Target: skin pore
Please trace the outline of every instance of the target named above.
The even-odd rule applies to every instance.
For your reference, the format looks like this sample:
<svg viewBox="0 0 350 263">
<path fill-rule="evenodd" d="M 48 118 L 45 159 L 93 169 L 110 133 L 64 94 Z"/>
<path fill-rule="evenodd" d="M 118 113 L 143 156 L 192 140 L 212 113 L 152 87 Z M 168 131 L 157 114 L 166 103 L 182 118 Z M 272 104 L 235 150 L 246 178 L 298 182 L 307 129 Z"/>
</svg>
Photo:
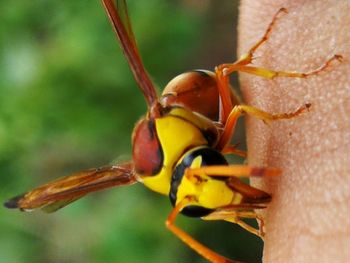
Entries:
<svg viewBox="0 0 350 263">
<path fill-rule="evenodd" d="M 272 194 L 272 202 L 263 213 L 266 233 L 263 262 L 346 262 L 350 257 L 350 75 L 350 2 L 335 0 L 296 1 L 280 0 L 242 0 L 240 10 L 239 35 L 239 54 L 243 54 L 264 32 L 274 14 L 282 7 L 287 8 L 289 13 L 281 16 L 274 27 L 269 39 L 257 52 L 252 64 L 271 69 L 307 72 L 316 68 L 335 54 L 341 54 L 344 58 L 343 62 L 334 62 L 331 67 L 318 75 L 305 79 L 277 78 L 270 80 L 244 73 L 240 74 L 241 87 L 245 103 L 272 113 L 292 112 L 305 103 L 312 103 L 309 111 L 293 119 L 278 121 L 267 124 L 251 117 L 246 118 L 247 129 L 248 159 L 250 165 L 280 167 L 284 172 L 279 178 L 253 179 L 252 184 Z"/>
</svg>

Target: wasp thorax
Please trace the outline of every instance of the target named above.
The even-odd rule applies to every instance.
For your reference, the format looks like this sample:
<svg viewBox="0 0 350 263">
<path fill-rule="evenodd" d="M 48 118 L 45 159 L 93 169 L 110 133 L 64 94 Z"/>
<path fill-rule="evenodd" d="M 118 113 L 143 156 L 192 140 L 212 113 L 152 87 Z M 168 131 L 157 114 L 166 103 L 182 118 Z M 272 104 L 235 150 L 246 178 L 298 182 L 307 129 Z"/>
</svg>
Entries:
<svg viewBox="0 0 350 263">
<path fill-rule="evenodd" d="M 164 90 L 160 101 L 164 106 L 179 105 L 201 114 L 212 120 L 218 120 L 219 112 L 219 94 L 215 75 L 213 72 L 205 70 L 195 70 L 181 74 L 172 79 L 167 85 Z"/>
</svg>

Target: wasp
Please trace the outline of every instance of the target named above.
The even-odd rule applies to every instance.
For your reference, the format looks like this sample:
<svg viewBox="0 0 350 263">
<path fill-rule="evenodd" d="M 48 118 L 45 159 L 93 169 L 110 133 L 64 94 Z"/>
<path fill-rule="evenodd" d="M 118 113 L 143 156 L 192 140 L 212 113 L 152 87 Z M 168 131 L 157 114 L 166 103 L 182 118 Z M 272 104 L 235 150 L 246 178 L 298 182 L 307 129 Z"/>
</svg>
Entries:
<svg viewBox="0 0 350 263">
<path fill-rule="evenodd" d="M 195 70 L 184 73 L 171 80 L 159 96 L 142 62 L 136 43 L 128 14 L 125 0 L 101 0 L 138 85 L 147 103 L 148 111 L 136 124 L 132 136 L 132 161 L 116 165 L 82 171 L 59 179 L 8 200 L 4 205 L 8 208 L 17 208 L 24 211 L 40 208 L 48 212 L 53 212 L 92 192 L 116 186 L 130 185 L 138 182 L 157 193 L 168 196 L 173 207 L 166 221 L 166 227 L 191 248 L 210 262 L 235 262 L 213 251 L 199 242 L 175 224 L 175 220 L 180 213 L 190 217 L 198 217 L 204 220 L 222 220 L 235 223 L 261 238 L 264 234 L 263 228 L 264 222 L 255 209 L 265 209 L 271 200 L 271 195 L 242 181 L 240 178 L 277 176 L 281 174 L 280 169 L 273 167 L 254 167 L 247 165 L 232 165 L 227 162 L 225 154 L 247 155 L 230 143 L 238 118 L 244 114 L 252 116 L 265 122 L 294 118 L 309 109 L 311 103 L 306 103 L 291 113 L 272 114 L 252 106 L 242 104 L 230 86 L 229 77 L 233 72 L 243 72 L 271 79 L 278 77 L 306 78 L 319 73 L 329 67 L 334 60 L 341 61 L 342 55 L 335 55 L 318 68 L 306 73 L 298 72 L 276 71 L 252 65 L 256 50 L 267 41 L 274 26 L 280 15 L 288 11 L 282 7 L 274 16 L 265 33 L 258 42 L 234 63 L 228 63 L 217 66 L 214 71 Z M 261 229 L 255 228 L 243 220 L 248 218 L 257 219 Z"/>
</svg>

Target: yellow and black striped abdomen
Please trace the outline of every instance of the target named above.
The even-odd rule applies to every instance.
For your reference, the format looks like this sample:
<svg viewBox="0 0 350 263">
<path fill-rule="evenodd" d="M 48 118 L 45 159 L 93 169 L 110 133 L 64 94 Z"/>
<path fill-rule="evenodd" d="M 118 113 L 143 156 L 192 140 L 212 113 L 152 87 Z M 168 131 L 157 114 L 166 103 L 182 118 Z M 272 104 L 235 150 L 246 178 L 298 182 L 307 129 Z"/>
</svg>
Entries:
<svg viewBox="0 0 350 263">
<path fill-rule="evenodd" d="M 190 196 L 195 198 L 196 204 L 185 207 L 182 211 L 183 214 L 192 217 L 201 217 L 207 215 L 217 208 L 226 206 L 235 203 L 239 203 L 242 199 L 242 195 L 233 191 L 226 185 L 227 177 L 212 177 L 205 174 L 200 174 L 196 175 L 196 178 L 189 178 L 185 176 L 186 169 L 197 168 L 213 165 L 228 165 L 227 161 L 221 153 L 209 147 L 203 147 L 195 148 L 185 153 L 178 163 L 173 173 L 169 197 L 173 206 L 182 200 L 186 197 Z"/>
</svg>

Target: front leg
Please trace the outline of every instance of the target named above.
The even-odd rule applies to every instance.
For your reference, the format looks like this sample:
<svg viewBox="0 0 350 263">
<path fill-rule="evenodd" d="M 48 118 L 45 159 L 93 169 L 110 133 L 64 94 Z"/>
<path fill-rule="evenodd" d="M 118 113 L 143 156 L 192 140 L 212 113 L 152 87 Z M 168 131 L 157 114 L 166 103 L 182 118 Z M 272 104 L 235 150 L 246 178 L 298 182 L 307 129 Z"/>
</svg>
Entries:
<svg viewBox="0 0 350 263">
<path fill-rule="evenodd" d="M 181 211 L 183 209 L 187 206 L 192 204 L 196 204 L 194 198 L 189 196 L 184 199 L 177 204 L 173 209 L 168 217 L 166 221 L 166 227 L 172 232 L 187 245 L 190 247 L 203 257 L 211 262 L 220 263 L 238 263 L 237 261 L 233 261 L 218 254 L 202 244 L 196 240 L 187 233 L 180 228 L 175 225 L 175 221 L 177 216 Z"/>
<path fill-rule="evenodd" d="M 249 210 L 252 208 L 248 207 L 247 208 L 248 210 L 234 210 L 231 208 L 223 208 L 215 210 L 215 211 L 208 215 L 204 217 L 201 218 L 204 220 L 224 220 L 233 223 L 237 224 L 247 231 L 263 239 L 265 233 L 263 228 L 264 224 L 264 220 L 253 210 Z M 243 221 L 244 218 L 255 219 L 257 220 L 260 227 L 261 228 L 256 228 L 250 225 Z M 243 206 L 239 209 L 241 209 L 245 206 Z"/>
<path fill-rule="evenodd" d="M 223 124 L 225 124 L 229 114 L 233 107 L 234 106 L 230 98 L 230 94 L 231 94 L 230 90 L 229 79 L 228 75 L 235 71 L 241 71 L 246 65 L 251 63 L 253 59 L 255 51 L 264 43 L 267 41 L 276 22 L 280 15 L 288 11 L 284 8 L 280 8 L 274 16 L 267 29 L 264 34 L 257 43 L 252 46 L 246 54 L 242 55 L 239 60 L 231 64 L 222 64 L 216 67 L 215 71 L 221 103 L 220 106 L 220 117 L 219 121 Z"/>
<path fill-rule="evenodd" d="M 229 143 L 235 129 L 238 118 L 244 113 L 264 121 L 264 122 L 268 122 L 278 120 L 288 119 L 293 118 L 299 115 L 307 110 L 311 107 L 311 104 L 307 103 L 295 111 L 290 113 L 286 113 L 272 114 L 264 111 L 252 106 L 246 105 L 238 105 L 233 108 L 230 113 L 226 120 L 225 126 L 218 142 L 215 148 L 221 152 Z"/>
</svg>

